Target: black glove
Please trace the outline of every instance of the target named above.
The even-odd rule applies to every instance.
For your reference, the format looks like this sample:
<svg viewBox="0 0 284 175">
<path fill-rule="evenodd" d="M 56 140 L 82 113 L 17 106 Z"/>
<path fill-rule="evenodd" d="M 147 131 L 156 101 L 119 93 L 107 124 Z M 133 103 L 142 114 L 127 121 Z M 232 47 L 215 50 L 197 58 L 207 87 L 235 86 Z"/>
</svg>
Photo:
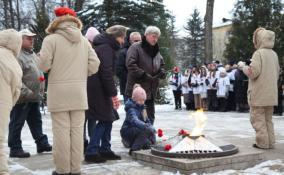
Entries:
<svg viewBox="0 0 284 175">
<path fill-rule="evenodd" d="M 246 65 L 250 65 L 251 64 L 251 60 L 249 59 L 248 59 L 245 61 Z"/>
<path fill-rule="evenodd" d="M 161 69 L 162 70 L 159 70 L 157 74 L 154 76 L 152 77 L 157 78 L 163 79 L 167 77 L 166 76 L 165 70 Z"/>
<path fill-rule="evenodd" d="M 142 79 L 146 80 L 151 81 L 154 79 L 151 75 L 145 72 L 142 76 Z"/>
<path fill-rule="evenodd" d="M 217 83 L 217 79 L 215 79 L 214 84 L 213 82 L 212 87 L 214 87 L 215 88 Z"/>
<path fill-rule="evenodd" d="M 206 79 L 205 82 L 206 85 L 208 86 L 210 83 L 208 79 Z"/>
<path fill-rule="evenodd" d="M 204 83 L 200 83 L 201 87 L 203 84 Z"/>
</svg>

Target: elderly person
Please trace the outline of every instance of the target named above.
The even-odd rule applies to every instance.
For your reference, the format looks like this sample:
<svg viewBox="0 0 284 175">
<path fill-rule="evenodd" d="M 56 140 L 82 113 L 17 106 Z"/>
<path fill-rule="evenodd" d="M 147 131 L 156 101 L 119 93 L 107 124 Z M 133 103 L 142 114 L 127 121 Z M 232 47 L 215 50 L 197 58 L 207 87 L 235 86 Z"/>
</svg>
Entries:
<svg viewBox="0 0 284 175">
<path fill-rule="evenodd" d="M 8 124 L 11 109 L 15 104 L 19 97 L 22 84 L 22 71 L 20 66 L 16 59 L 20 51 L 22 42 L 22 37 L 18 32 L 13 29 L 6 30 L 0 31 L 0 98 L 0 121 L 1 119 L 0 126 L 0 175 L 8 175 L 8 166 L 4 148 L 4 143 L 6 135 L 6 131 Z"/>
<path fill-rule="evenodd" d="M 118 51 L 123 44 L 127 29 L 126 27 L 119 25 L 115 25 L 106 29 L 106 32 L 96 36 L 93 42 L 97 54 L 101 62 L 98 73 L 88 78 L 87 88 L 88 90 L 88 100 L 89 108 L 87 111 L 87 115 L 93 118 L 98 121 L 97 125 L 93 131 L 91 139 L 89 144 L 85 153 L 85 161 L 93 163 L 101 163 L 107 160 L 118 160 L 122 158 L 115 154 L 111 149 L 111 137 L 112 125 L 113 121 L 118 120 L 118 115 L 116 111 L 119 107 L 119 103 L 117 95 L 117 90 L 115 84 L 114 77 L 114 63 L 116 58 L 115 51 Z"/>
<path fill-rule="evenodd" d="M 56 18 L 51 22 L 46 31 L 49 35 L 44 39 L 40 53 L 39 68 L 45 72 L 48 72 L 49 77 L 47 93 L 47 102 L 48 108 L 51 113 L 53 137 L 53 157 L 55 165 L 55 171 L 53 171 L 53 175 L 68 174 L 79 175 L 81 170 L 81 164 L 83 156 L 83 129 L 85 118 L 85 110 L 88 109 L 87 96 L 87 77 L 97 72 L 100 61 L 86 38 L 81 34 L 82 22 L 76 17 L 76 13 L 71 9 L 64 7 L 60 7 L 55 9 Z"/>
<path fill-rule="evenodd" d="M 29 127 L 30 131 L 37 146 L 37 153 L 47 152 L 51 152 L 52 148 L 48 141 L 47 135 L 43 134 L 42 123 L 42 116 L 40 110 L 40 102 L 43 98 L 44 90 L 44 77 L 42 72 L 38 69 L 37 65 L 38 59 L 37 55 L 33 51 L 33 46 L 35 34 L 31 32 L 27 29 L 24 29 L 20 32 L 22 36 L 22 47 L 19 55 L 17 59 L 22 69 L 23 73 L 21 94 L 17 103 L 13 108 L 11 112 L 9 127 L 8 144 L 10 148 L 10 157 L 14 157 L 21 158 L 30 157 L 30 153 L 24 151 L 22 147 L 21 134 L 22 129 L 26 121 Z"/>
<path fill-rule="evenodd" d="M 161 34 L 160 29 L 154 26 L 150 26 L 146 28 L 144 36 L 142 38 L 142 42 L 138 42 L 133 44 L 129 49 L 127 53 L 126 64 L 128 71 L 128 75 L 125 95 L 129 98 L 132 96 L 132 91 L 133 87 L 136 83 L 140 84 L 145 91 L 147 95 L 147 99 L 145 103 L 149 119 L 153 125 L 155 117 L 155 110 L 154 103 L 159 84 L 159 79 L 164 79 L 166 76 L 164 67 L 165 65 L 163 58 L 160 53 L 159 50 L 158 40 Z"/>
<path fill-rule="evenodd" d="M 274 46 L 275 38 L 275 34 L 273 31 L 267 30 L 264 28 L 257 28 L 253 35 L 253 40 L 254 46 L 256 50 L 253 55 L 251 61 L 250 65 L 246 65 L 242 62 L 238 63 L 240 67 L 242 67 L 243 72 L 247 75 L 249 79 L 248 96 L 248 102 L 250 106 L 250 117 L 251 123 L 256 132 L 256 143 L 252 146 L 261 149 L 270 149 L 274 148 L 275 142 L 274 130 L 273 125 L 272 119 L 273 111 L 273 106 L 277 105 L 277 99 L 278 101 L 277 92 L 277 82 L 279 75 L 279 71 L 280 69 L 277 55 L 272 49 Z"/>
<path fill-rule="evenodd" d="M 126 58 L 127 52 L 129 48 L 133 43 L 142 41 L 141 40 L 141 36 L 139 32 L 131 32 L 129 36 L 129 42 L 126 41 L 123 48 L 119 50 L 118 57 L 116 63 L 116 74 L 119 79 L 120 93 L 123 95 L 124 101 L 125 104 L 127 100 L 127 98 L 125 95 L 125 90 L 127 81 L 127 77 L 128 71 L 126 65 Z"/>
</svg>

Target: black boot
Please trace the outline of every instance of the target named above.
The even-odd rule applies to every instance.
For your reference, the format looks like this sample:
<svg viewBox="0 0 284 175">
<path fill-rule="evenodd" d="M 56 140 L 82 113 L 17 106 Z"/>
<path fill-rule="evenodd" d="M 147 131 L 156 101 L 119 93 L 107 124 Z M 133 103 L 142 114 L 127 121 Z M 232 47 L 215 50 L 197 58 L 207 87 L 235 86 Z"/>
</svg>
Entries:
<svg viewBox="0 0 284 175">
<path fill-rule="evenodd" d="M 121 160 L 121 157 L 120 156 L 115 154 L 115 153 L 111 151 L 109 152 L 104 152 L 100 153 L 101 157 L 107 160 Z"/>
<path fill-rule="evenodd" d="M 70 173 L 65 173 L 61 174 L 56 172 L 57 171 L 53 171 L 52 174 L 53 175 L 70 175 Z"/>
<path fill-rule="evenodd" d="M 10 151 L 10 155 L 8 155 L 12 158 L 26 158 L 30 157 L 30 153 L 28 152 L 23 151 L 25 150 L 16 150 L 14 151 Z"/>
<path fill-rule="evenodd" d="M 43 145 L 39 144 L 38 146 L 37 144 L 37 153 L 49 152 L 52 151 L 52 146 L 51 145 L 47 143 L 48 144 Z"/>
<path fill-rule="evenodd" d="M 106 158 L 105 160 L 104 158 L 99 155 L 101 154 L 94 154 L 92 155 L 85 155 L 85 161 L 91 163 L 102 163 L 106 162 Z"/>
</svg>

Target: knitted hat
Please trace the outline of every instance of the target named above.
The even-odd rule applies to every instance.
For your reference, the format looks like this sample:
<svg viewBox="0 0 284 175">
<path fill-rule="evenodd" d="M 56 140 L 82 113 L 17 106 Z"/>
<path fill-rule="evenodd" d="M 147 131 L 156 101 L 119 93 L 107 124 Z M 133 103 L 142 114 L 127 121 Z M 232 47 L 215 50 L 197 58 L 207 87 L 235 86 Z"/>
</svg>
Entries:
<svg viewBox="0 0 284 175">
<path fill-rule="evenodd" d="M 135 84 L 134 87 L 132 94 L 132 98 L 135 102 L 136 101 L 141 99 L 146 100 L 146 93 L 144 89 L 138 84 Z"/>
<path fill-rule="evenodd" d="M 179 67 L 175 66 L 173 69 L 173 72 L 177 73 L 181 71 L 180 70 Z"/>
<path fill-rule="evenodd" d="M 93 27 L 89 27 L 85 35 L 85 36 L 90 42 L 94 42 L 93 41 L 96 35 L 100 34 L 98 30 L 97 29 Z"/>
<path fill-rule="evenodd" d="M 76 12 L 74 10 L 67 7 L 58 7 L 54 9 L 54 14 L 55 12 L 56 17 L 64 16 L 65 15 L 69 15 L 75 17 L 77 16 Z"/>
</svg>

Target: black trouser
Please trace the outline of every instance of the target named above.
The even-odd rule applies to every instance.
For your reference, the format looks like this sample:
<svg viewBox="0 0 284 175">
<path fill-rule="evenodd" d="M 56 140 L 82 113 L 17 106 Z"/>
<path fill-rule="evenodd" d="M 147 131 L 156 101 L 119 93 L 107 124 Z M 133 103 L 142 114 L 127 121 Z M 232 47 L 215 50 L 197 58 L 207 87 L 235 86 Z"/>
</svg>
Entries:
<svg viewBox="0 0 284 175">
<path fill-rule="evenodd" d="M 219 107 L 219 111 L 224 112 L 226 111 L 227 101 L 227 99 L 223 97 L 219 97 L 218 100 Z"/>
<path fill-rule="evenodd" d="M 174 97 L 175 101 L 175 108 L 177 109 L 181 108 L 181 97 L 182 91 L 180 90 L 173 90 Z"/>
<path fill-rule="evenodd" d="M 148 117 L 151 122 L 152 126 L 154 124 L 155 116 L 155 108 L 154 99 L 150 99 L 145 101 L 146 109 Z"/>
<path fill-rule="evenodd" d="M 282 116 L 283 110 L 282 97 L 282 93 L 278 93 L 278 106 L 275 106 L 274 109 L 274 114 L 276 114 Z M 278 89 L 278 91 L 282 92 L 281 89 Z"/>
<path fill-rule="evenodd" d="M 208 110 L 211 111 L 216 111 L 218 108 L 218 101 L 216 93 L 217 93 L 217 90 L 213 89 L 208 89 L 207 91 L 208 95 L 207 93 L 208 97 L 207 98 L 208 102 L 207 100 L 208 106 Z"/>
<path fill-rule="evenodd" d="M 26 103 L 16 104 L 13 108 L 10 115 L 9 131 L 8 138 L 8 147 L 9 145 L 11 151 L 14 151 L 23 150 L 22 146 L 21 133 L 21 132 L 26 120 L 33 138 L 34 139 L 36 143 L 38 148 L 46 146 L 48 144 L 48 140 L 47 135 L 43 134 L 42 125 L 42 115 L 41 117 L 39 102 L 28 102 Z"/>
<path fill-rule="evenodd" d="M 189 100 L 189 110 L 194 110 L 195 108 L 194 100 L 194 96 L 193 91 L 189 91 L 189 96 L 188 94 Z"/>
<path fill-rule="evenodd" d="M 229 91 L 229 96 L 228 97 L 226 110 L 229 111 L 235 111 L 236 109 L 235 94 L 233 91 Z"/>
</svg>

